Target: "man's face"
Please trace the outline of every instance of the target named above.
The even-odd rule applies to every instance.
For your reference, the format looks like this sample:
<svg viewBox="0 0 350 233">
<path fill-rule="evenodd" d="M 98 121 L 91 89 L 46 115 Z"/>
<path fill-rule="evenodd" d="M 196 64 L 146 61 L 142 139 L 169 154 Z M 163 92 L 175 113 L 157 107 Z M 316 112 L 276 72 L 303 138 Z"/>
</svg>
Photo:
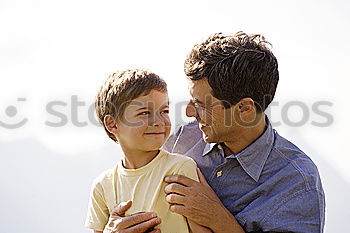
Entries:
<svg viewBox="0 0 350 233">
<path fill-rule="evenodd" d="M 195 117 L 199 123 L 199 126 L 202 132 L 203 132 L 204 140 L 209 143 L 217 143 L 224 142 L 230 139 L 232 134 L 236 132 L 238 129 L 233 120 L 235 117 L 237 106 L 237 104 L 228 109 L 225 109 L 221 101 L 216 98 L 212 95 L 212 89 L 209 84 L 206 78 L 195 81 L 190 81 L 190 93 L 192 98 L 188 104 L 186 110 L 186 115 L 189 117 Z"/>
<path fill-rule="evenodd" d="M 147 151 L 158 150 L 164 143 L 169 135 L 171 126 L 169 116 L 169 105 L 168 94 L 165 92 L 161 92 L 156 90 L 152 90 L 148 95 L 141 96 L 131 101 L 126 108 L 122 119 L 118 121 L 117 125 L 118 131 L 116 136 L 123 150 L 136 151 L 136 150 Z"/>
</svg>

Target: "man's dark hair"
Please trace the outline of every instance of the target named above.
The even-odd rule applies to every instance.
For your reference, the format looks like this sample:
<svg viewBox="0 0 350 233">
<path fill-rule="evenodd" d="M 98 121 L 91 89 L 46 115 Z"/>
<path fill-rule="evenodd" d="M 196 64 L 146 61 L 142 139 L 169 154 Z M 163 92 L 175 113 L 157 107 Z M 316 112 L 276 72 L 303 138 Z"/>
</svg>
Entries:
<svg viewBox="0 0 350 233">
<path fill-rule="evenodd" d="M 213 96 L 222 101 L 225 108 L 229 108 L 237 103 L 242 99 L 248 97 L 252 98 L 258 112 L 264 112 L 265 110 L 272 101 L 274 97 L 279 78 L 278 65 L 277 60 L 269 48 L 271 44 L 265 40 L 263 36 L 258 34 L 250 35 L 243 32 L 239 32 L 232 36 L 227 36 L 220 33 L 214 34 L 202 43 L 195 45 L 189 54 L 186 60 L 184 69 L 186 74 L 190 80 L 194 81 L 207 78 L 209 84 L 213 91 Z"/>
</svg>

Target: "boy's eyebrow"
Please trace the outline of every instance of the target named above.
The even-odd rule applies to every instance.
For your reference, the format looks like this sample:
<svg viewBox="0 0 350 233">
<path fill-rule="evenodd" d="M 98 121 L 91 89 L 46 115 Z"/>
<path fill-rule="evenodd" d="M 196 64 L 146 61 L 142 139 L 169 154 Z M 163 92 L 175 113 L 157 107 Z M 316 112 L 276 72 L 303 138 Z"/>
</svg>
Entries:
<svg viewBox="0 0 350 233">
<path fill-rule="evenodd" d="M 165 108 L 169 107 L 169 100 L 167 103 L 162 106 L 161 107 L 161 108 Z M 145 110 L 149 108 L 147 107 L 142 107 L 140 108 L 139 108 L 135 111 Z"/>
<path fill-rule="evenodd" d="M 147 109 L 147 107 L 143 107 L 136 110 L 137 111 L 143 110 Z"/>
</svg>

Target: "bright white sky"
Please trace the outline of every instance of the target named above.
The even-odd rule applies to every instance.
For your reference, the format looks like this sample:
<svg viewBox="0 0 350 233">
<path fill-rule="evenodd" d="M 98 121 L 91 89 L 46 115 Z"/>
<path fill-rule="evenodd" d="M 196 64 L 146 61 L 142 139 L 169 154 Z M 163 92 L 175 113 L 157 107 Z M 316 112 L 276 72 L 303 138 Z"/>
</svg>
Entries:
<svg viewBox="0 0 350 233">
<path fill-rule="evenodd" d="M 110 142 L 103 130 L 92 125 L 84 127 L 77 127 L 72 124 L 70 97 L 77 94 L 79 101 L 84 101 L 87 105 L 78 107 L 78 121 L 87 121 L 88 108 L 92 103 L 98 87 L 109 72 L 127 68 L 147 68 L 161 75 L 168 82 L 172 103 L 188 98 L 186 77 L 183 72 L 183 64 L 185 56 L 193 45 L 215 32 L 233 33 L 240 30 L 250 33 L 262 33 L 273 45 L 273 50 L 279 61 L 280 69 L 280 82 L 275 100 L 279 102 L 279 107 L 274 107 L 273 113 L 274 121 L 280 120 L 280 111 L 285 103 L 296 100 L 304 102 L 310 111 L 310 118 L 303 127 L 291 127 L 285 124 L 276 128 L 279 133 L 294 142 L 315 160 L 320 157 L 328 162 L 350 181 L 349 156 L 346 137 L 350 129 L 348 122 L 350 97 L 348 84 L 350 59 L 350 15 L 350 3 L 345 0 L 321 1 L 132 1 L 96 1 L 68 0 L 54 1 L 34 0 L 30 1 L 2 0 L 0 4 L 0 26 L 1 30 L 0 43 L 0 120 L 8 124 L 16 124 L 26 117 L 29 121 L 19 129 L 5 129 L 0 127 L 0 140 L 5 141 L 15 140 L 25 137 L 34 137 L 52 149 L 71 155 L 97 148 Z M 68 116 L 68 124 L 63 127 L 55 128 L 45 125 L 45 121 L 58 122 L 58 118 L 47 113 L 44 106 L 51 101 L 64 101 L 68 106 L 56 106 L 55 110 Z M 322 128 L 313 126 L 310 121 L 322 122 L 326 119 L 313 112 L 310 106 L 317 101 L 331 101 L 333 105 L 320 108 L 334 117 L 332 126 Z M 296 121 L 302 118 L 300 109 L 296 107 L 290 110 L 290 119 Z M 10 106 L 15 106 L 19 112 L 12 117 L 5 113 L 14 113 Z M 17 101 L 21 97 L 27 101 Z"/>
</svg>

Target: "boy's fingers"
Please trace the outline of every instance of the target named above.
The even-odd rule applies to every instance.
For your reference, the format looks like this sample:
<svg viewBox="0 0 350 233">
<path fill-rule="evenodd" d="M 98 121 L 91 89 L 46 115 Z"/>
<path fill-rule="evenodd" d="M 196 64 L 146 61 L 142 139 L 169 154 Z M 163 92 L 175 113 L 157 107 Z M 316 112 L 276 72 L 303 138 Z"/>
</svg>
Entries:
<svg viewBox="0 0 350 233">
<path fill-rule="evenodd" d="M 154 221 L 158 219 L 160 220 L 160 218 L 157 218 L 157 217 L 156 213 L 152 212 L 144 212 L 142 213 L 137 213 L 127 217 L 123 217 L 120 222 L 119 220 L 118 227 L 120 229 L 128 229 L 134 227 L 132 226 L 136 226 L 140 225 L 145 222 L 150 221 Z M 148 229 L 147 227 L 146 231 Z M 132 230 L 131 232 L 133 232 Z M 143 230 L 142 232 L 144 232 Z"/>
<path fill-rule="evenodd" d="M 154 229 L 156 230 L 153 230 L 149 233 L 160 233 L 162 232 L 158 229 Z"/>
<path fill-rule="evenodd" d="M 131 207 L 132 203 L 132 201 L 128 201 L 126 202 L 122 202 L 113 208 L 112 213 L 111 211 L 111 216 L 122 217 L 126 216 L 125 215 L 125 212 Z"/>
<path fill-rule="evenodd" d="M 126 229 L 125 227 L 125 233 L 144 232 L 145 232 L 149 229 L 154 227 L 160 224 L 161 222 L 160 218 L 150 218 L 152 219 L 147 219 L 147 221 L 138 222 L 129 226 L 132 226 Z M 141 214 L 136 214 L 139 215 L 145 215 L 149 213 L 143 213 Z M 129 218 L 136 216 L 134 215 Z M 138 219 L 139 220 L 142 218 Z"/>
</svg>

